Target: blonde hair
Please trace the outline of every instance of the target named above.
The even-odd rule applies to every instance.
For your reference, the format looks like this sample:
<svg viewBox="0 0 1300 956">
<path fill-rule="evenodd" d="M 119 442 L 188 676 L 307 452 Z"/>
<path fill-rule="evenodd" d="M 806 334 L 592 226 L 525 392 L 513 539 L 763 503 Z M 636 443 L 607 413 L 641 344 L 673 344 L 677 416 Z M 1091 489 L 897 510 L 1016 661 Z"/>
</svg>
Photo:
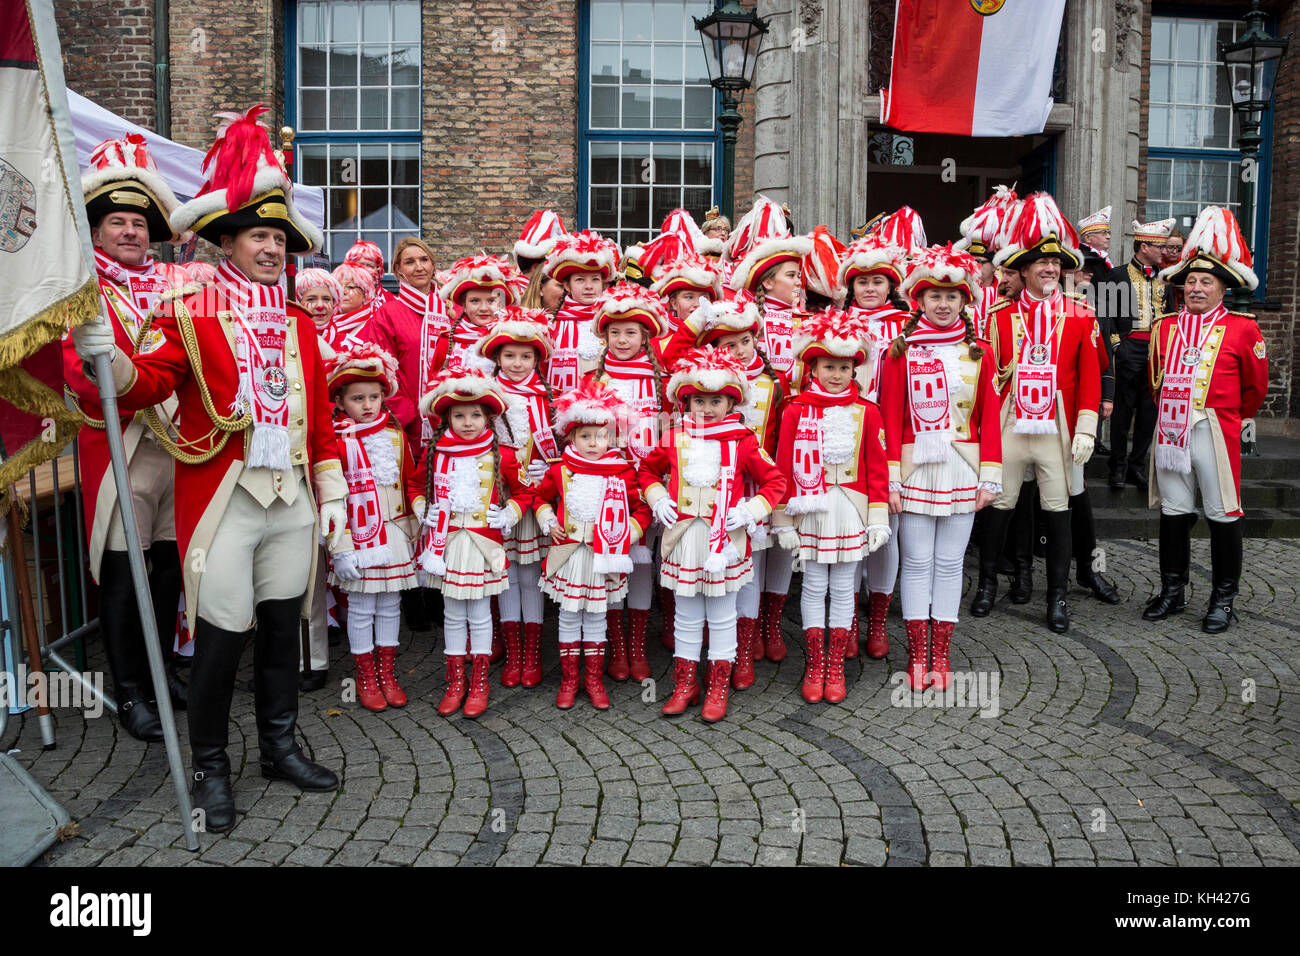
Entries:
<svg viewBox="0 0 1300 956">
<path fill-rule="evenodd" d="M 416 236 L 408 236 L 400 239 L 393 251 L 392 260 L 392 270 L 396 275 L 398 266 L 405 250 L 411 247 L 418 247 L 428 255 L 432 264 L 436 269 L 436 257 L 430 246 L 422 239 Z"/>
</svg>

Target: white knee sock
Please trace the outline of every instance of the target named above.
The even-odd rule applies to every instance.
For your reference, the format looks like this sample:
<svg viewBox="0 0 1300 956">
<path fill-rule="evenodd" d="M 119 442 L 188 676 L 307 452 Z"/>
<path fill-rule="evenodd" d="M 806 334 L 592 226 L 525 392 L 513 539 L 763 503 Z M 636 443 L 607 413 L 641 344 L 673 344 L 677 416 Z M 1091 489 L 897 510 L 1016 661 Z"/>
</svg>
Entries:
<svg viewBox="0 0 1300 956">
<path fill-rule="evenodd" d="M 735 662 L 737 654 L 737 592 L 730 592 L 720 596 L 704 598 L 705 610 L 709 628 L 709 661 L 722 660 Z"/>
<path fill-rule="evenodd" d="M 443 624 L 445 653 L 450 656 L 465 656 L 468 648 L 468 629 L 467 624 L 468 602 L 453 598 L 444 598 L 444 617 Z"/>
<path fill-rule="evenodd" d="M 581 630 L 581 638 L 584 643 L 602 644 L 607 642 L 606 630 L 607 626 L 606 613 L 597 611 L 583 611 L 582 615 Z"/>
<path fill-rule="evenodd" d="M 651 605 L 654 581 L 654 568 L 652 563 L 634 565 L 628 580 L 629 590 L 626 600 L 627 606 L 632 609 L 641 610 L 648 610 Z"/>
<path fill-rule="evenodd" d="M 470 652 L 475 655 L 490 654 L 492 649 L 491 597 L 481 597 L 466 602 L 466 614 L 469 634 Z"/>
<path fill-rule="evenodd" d="M 400 592 L 387 592 L 374 595 L 376 599 L 374 625 L 375 645 L 396 647 L 399 643 L 400 611 Z"/>
<path fill-rule="evenodd" d="M 350 592 L 347 632 L 351 654 L 366 654 L 373 651 L 374 643 L 376 593 Z"/>
<path fill-rule="evenodd" d="M 829 603 L 828 628 L 851 628 L 853 621 L 856 571 L 861 562 L 829 564 L 828 579 Z"/>
<path fill-rule="evenodd" d="M 706 613 L 705 608 L 705 598 L 700 595 L 686 597 L 679 594 L 675 597 L 674 656 L 693 661 L 699 661 L 702 652 L 703 634 Z"/>
<path fill-rule="evenodd" d="M 541 561 L 524 565 L 517 565 L 522 622 L 540 624 L 543 620 L 543 596 L 539 586 L 542 566 Z"/>
<path fill-rule="evenodd" d="M 507 569 L 507 576 L 508 584 L 506 590 L 498 595 L 499 607 L 502 621 L 521 621 L 521 589 L 519 571 L 520 566 L 512 562 Z"/>
<path fill-rule="evenodd" d="M 558 624 L 558 642 L 562 645 L 580 643 L 582 635 L 582 612 L 560 609 Z"/>
<path fill-rule="evenodd" d="M 785 594 L 789 592 L 793 571 L 793 552 L 781 547 L 772 547 L 767 550 L 765 577 L 762 588 L 763 592 Z"/>
<path fill-rule="evenodd" d="M 973 525 L 974 513 L 938 517 L 934 548 L 933 596 L 931 602 L 931 619 L 957 623 L 962 592 L 964 558 Z"/>
<path fill-rule="evenodd" d="M 865 574 L 870 592 L 889 594 L 893 593 L 900 566 L 899 537 L 900 515 L 890 514 L 889 519 L 892 534 L 886 544 L 868 556 L 865 562 Z"/>
<path fill-rule="evenodd" d="M 829 565 L 809 561 L 804 564 L 804 569 L 800 604 L 803 630 L 825 627 L 826 599 L 829 581 Z"/>
<path fill-rule="evenodd" d="M 737 593 L 737 612 L 739 617 L 746 618 L 758 618 L 760 608 L 760 598 L 766 567 L 766 557 L 770 549 L 766 549 L 753 552 L 752 558 L 753 568 L 753 577 Z"/>
</svg>

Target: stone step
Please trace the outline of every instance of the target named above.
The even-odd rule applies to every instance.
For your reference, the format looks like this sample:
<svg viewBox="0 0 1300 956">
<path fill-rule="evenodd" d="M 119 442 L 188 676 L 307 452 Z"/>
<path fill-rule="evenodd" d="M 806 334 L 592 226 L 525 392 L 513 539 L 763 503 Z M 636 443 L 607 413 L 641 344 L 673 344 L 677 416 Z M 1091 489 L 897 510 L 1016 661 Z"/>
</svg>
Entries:
<svg viewBox="0 0 1300 956">
<path fill-rule="evenodd" d="M 1155 509 L 1130 507 L 1098 508 L 1094 506 L 1094 515 L 1098 540 L 1121 539 L 1156 540 L 1159 535 L 1159 512 Z M 1249 538 L 1287 538 L 1300 537 L 1300 508 L 1286 508 L 1251 510 L 1248 506 L 1243 520 L 1243 536 Z M 1209 537 L 1208 523 L 1202 519 L 1194 526 L 1193 537 Z"/>
<path fill-rule="evenodd" d="M 1292 479 L 1300 481 L 1300 440 L 1274 436 L 1264 436 L 1259 439 L 1258 449 L 1260 454 L 1256 456 L 1242 456 L 1242 479 Z M 1109 470 L 1108 460 L 1103 457 L 1095 457 L 1086 465 L 1085 474 L 1087 478 L 1103 482 L 1108 478 Z"/>
<path fill-rule="evenodd" d="M 1247 511 L 1275 509 L 1300 510 L 1300 480 L 1247 478 L 1241 481 L 1242 506 Z M 1121 490 L 1111 489 L 1104 479 L 1089 480 L 1088 487 L 1094 510 L 1111 509 L 1142 509 L 1147 506 L 1148 492 L 1130 484 Z M 1297 474 L 1300 474 L 1300 463 L 1297 463 Z"/>
</svg>

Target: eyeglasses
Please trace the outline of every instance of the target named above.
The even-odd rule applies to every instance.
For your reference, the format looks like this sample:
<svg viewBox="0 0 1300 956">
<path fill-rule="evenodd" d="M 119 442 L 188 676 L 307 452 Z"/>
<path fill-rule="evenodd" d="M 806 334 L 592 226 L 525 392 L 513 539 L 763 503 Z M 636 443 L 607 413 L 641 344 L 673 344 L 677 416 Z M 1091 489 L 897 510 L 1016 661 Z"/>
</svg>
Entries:
<svg viewBox="0 0 1300 956">
<path fill-rule="evenodd" d="M 1181 252 L 1182 247 L 1182 243 L 1167 243 L 1162 247 L 1165 252 L 1177 253 Z"/>
</svg>

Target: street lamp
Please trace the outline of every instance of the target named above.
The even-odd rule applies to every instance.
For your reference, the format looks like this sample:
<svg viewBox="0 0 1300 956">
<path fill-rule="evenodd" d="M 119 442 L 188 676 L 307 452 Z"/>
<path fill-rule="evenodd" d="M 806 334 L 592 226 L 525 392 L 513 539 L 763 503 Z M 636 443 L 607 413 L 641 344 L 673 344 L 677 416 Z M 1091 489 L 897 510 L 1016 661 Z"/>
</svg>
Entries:
<svg viewBox="0 0 1300 956">
<path fill-rule="evenodd" d="M 1263 26 L 1266 15 L 1259 7 L 1259 0 L 1253 0 L 1251 9 L 1245 16 L 1247 30 L 1233 43 L 1219 43 L 1219 54 L 1240 128 L 1238 143 L 1244 169 L 1249 167 L 1256 176 L 1259 149 L 1262 143 L 1261 127 L 1264 112 L 1271 107 L 1280 61 L 1288 49 L 1290 37 L 1273 37 L 1266 33 Z M 1251 178 L 1241 195 L 1239 220 L 1248 244 L 1254 245 L 1254 218 L 1255 178 Z M 1235 295 L 1237 307 L 1248 306 L 1252 294 L 1240 287 Z"/>
<path fill-rule="evenodd" d="M 736 0 L 717 0 L 715 11 L 705 18 L 692 18 L 702 40 L 711 85 L 722 94 L 722 108 L 717 118 L 723 133 L 723 167 L 720 208 L 729 220 L 734 220 L 734 181 L 735 147 L 741 119 L 738 109 L 745 91 L 751 86 L 756 62 L 763 36 L 768 30 L 769 22 L 742 8 Z"/>
</svg>

